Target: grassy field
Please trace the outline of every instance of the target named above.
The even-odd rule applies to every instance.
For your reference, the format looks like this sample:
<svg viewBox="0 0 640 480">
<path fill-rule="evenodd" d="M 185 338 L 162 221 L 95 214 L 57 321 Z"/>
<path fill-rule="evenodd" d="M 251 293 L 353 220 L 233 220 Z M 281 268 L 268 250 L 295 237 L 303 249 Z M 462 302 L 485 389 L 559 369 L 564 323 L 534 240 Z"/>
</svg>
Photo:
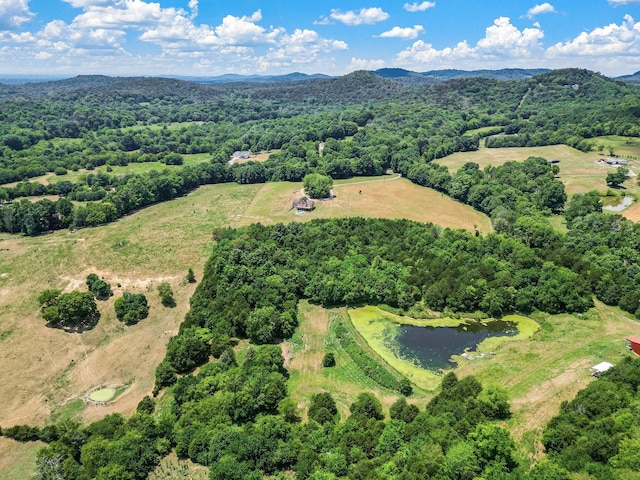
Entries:
<svg viewBox="0 0 640 480">
<path fill-rule="evenodd" d="M 273 183 L 264 185 L 243 214 L 246 220 L 265 222 L 288 222 L 293 220 L 306 221 L 316 218 L 330 218 L 351 216 L 397 218 L 405 218 L 422 222 L 429 222 L 454 228 L 463 228 L 474 231 L 474 224 L 481 233 L 489 233 L 492 229 L 490 219 L 486 216 L 433 190 L 418 186 L 404 179 L 391 174 L 383 177 L 365 177 L 336 182 L 334 189 L 335 197 L 330 200 L 316 202 L 316 210 L 298 216 L 291 209 L 292 201 L 299 196 L 302 184 L 288 183 Z"/>
<path fill-rule="evenodd" d="M 538 458 L 542 452 L 541 438 L 542 428 L 559 409 L 561 402 L 572 398 L 593 379 L 588 368 L 602 361 L 619 362 L 622 357 L 630 354 L 625 345 L 624 337 L 640 335 L 640 323 L 628 318 L 618 309 L 596 302 L 596 307 L 583 315 L 535 315 L 534 320 L 523 317 L 508 317 L 504 319 L 518 322 L 519 333 L 517 337 L 488 338 L 475 349 L 479 353 L 491 351 L 496 353 L 470 361 L 458 356 L 453 357 L 457 363 L 456 374 L 460 376 L 474 375 L 485 385 L 498 385 L 508 392 L 514 415 L 508 424 L 523 454 Z M 328 310 L 303 302 L 301 306 L 303 317 L 299 330 L 291 341 L 284 344 L 284 350 L 290 375 L 290 390 L 300 408 L 307 409 L 310 394 L 328 390 L 336 399 L 342 413 L 347 412 L 350 401 L 357 392 L 365 390 L 373 392 L 381 398 L 385 409 L 397 398 L 395 394 L 378 387 L 360 371 L 341 348 L 331 330 L 331 315 L 347 315 L 344 310 Z M 364 307 L 347 311 L 353 324 L 375 353 L 394 369 L 407 376 L 420 387 L 411 399 L 422 408 L 439 384 L 440 376 L 398 359 L 384 343 L 384 322 L 374 321 L 381 317 L 398 322 L 416 325 L 451 326 L 461 321 L 456 319 L 418 320 L 397 316 L 374 307 Z M 328 351 L 335 352 L 338 366 L 330 369 L 321 367 L 322 356 Z"/>
<path fill-rule="evenodd" d="M 585 153 L 564 145 L 556 145 L 540 147 L 526 147 L 491 149 L 483 147 L 474 152 L 460 152 L 436 161 L 448 168 L 450 172 L 454 172 L 467 162 L 475 162 L 482 168 L 489 165 L 498 166 L 510 161 L 523 161 L 532 156 L 538 156 L 543 158 L 560 160 L 558 165 L 560 169 L 559 178 L 564 184 L 568 196 L 578 193 L 583 193 L 593 190 L 597 190 L 603 194 L 607 192 L 606 177 L 607 173 L 614 171 L 616 167 L 610 167 L 597 161 L 609 154 L 606 150 L 602 153 L 594 152 Z M 620 195 L 624 192 L 636 196 L 640 196 L 640 189 L 637 184 L 637 174 L 640 170 L 640 161 L 633 160 L 629 164 L 632 174 L 623 185 L 623 189 L 613 190 L 614 195 Z M 637 151 L 637 158 L 640 158 L 640 141 L 636 139 L 628 139 L 624 137 L 597 137 L 596 142 L 606 142 L 608 138 L 616 138 L 621 145 L 626 145 L 626 151 L 630 152 Z M 619 153 L 622 154 L 622 146 Z"/>
<path fill-rule="evenodd" d="M 41 176 L 28 179 L 31 182 L 38 182 L 45 185 L 52 184 L 62 181 L 68 181 L 75 183 L 90 174 L 96 174 L 100 172 L 113 176 L 129 174 L 142 174 L 147 173 L 152 170 L 177 169 L 182 168 L 181 166 L 168 166 L 160 162 L 150 162 L 138 163 L 132 162 L 125 166 L 110 166 L 104 165 L 97 167 L 92 170 L 81 169 L 77 171 L 68 170 L 65 175 L 58 175 L 50 173 Z M 194 165 L 211 160 L 210 154 L 203 153 L 201 154 L 188 154 L 182 155 L 184 160 L 183 166 Z M 15 186 L 18 182 L 12 182 L 4 186 Z M 111 171 L 106 170 L 111 167 Z"/>
<path fill-rule="evenodd" d="M 46 444 L 40 442 L 20 443 L 10 439 L 0 437 L 0 477 L 4 480 L 21 480 L 33 478 L 33 474 L 37 451 Z"/>
<path fill-rule="evenodd" d="M 640 139 L 634 137 L 612 136 L 605 136 L 597 137 L 594 139 L 594 144 L 596 151 L 601 146 L 604 154 L 609 155 L 611 147 L 613 150 L 615 155 L 635 159 L 640 159 Z"/>
<path fill-rule="evenodd" d="M 572 399 L 577 392 L 593 379 L 588 368 L 602 361 L 608 361 L 615 364 L 623 357 L 630 354 L 625 345 L 624 337 L 640 335 L 640 324 L 630 319 L 618 309 L 596 302 L 596 307 L 584 315 L 541 315 L 534 317 L 541 326 L 540 330 L 527 340 L 516 342 L 507 342 L 491 348 L 498 354 L 470 361 L 459 358 L 458 375 L 475 375 L 484 385 L 497 384 L 506 389 L 510 398 L 514 415 L 508 425 L 523 449 L 532 456 L 540 456 L 542 447 L 540 443 L 541 430 L 551 417 L 556 414 L 562 401 Z"/>
<path fill-rule="evenodd" d="M 305 414 L 309 405 L 310 395 L 324 391 L 330 392 L 334 398 L 343 417 L 348 413 L 349 406 L 357 394 L 363 391 L 370 391 L 380 398 L 386 412 L 400 394 L 381 388 L 355 365 L 348 354 L 342 348 L 331 327 L 332 316 L 337 315 L 347 319 L 347 312 L 343 309 L 327 310 L 304 301 L 300 305 L 301 323 L 293 338 L 283 344 L 283 350 L 290 375 L 289 384 L 290 393 Z M 336 366 L 331 368 L 323 368 L 321 364 L 324 354 L 329 351 L 334 353 L 336 360 Z M 423 392 L 418 392 L 412 397 L 412 401 L 424 404 L 431 395 Z"/>
</svg>

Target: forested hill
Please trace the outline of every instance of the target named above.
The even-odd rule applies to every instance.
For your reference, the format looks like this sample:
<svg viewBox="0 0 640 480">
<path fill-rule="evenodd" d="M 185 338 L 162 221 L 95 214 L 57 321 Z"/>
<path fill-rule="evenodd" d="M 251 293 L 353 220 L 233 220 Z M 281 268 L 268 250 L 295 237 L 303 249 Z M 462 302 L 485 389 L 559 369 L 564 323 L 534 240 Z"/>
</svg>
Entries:
<svg viewBox="0 0 640 480">
<path fill-rule="evenodd" d="M 460 115 L 467 121 L 476 117 L 477 122 L 469 122 L 468 129 L 498 124 L 506 134 L 540 130 L 548 120 L 570 129 L 567 119 L 587 126 L 607 122 L 613 116 L 618 124 L 637 124 L 640 92 L 636 86 L 615 81 L 586 70 L 566 69 L 548 72 L 526 79 L 506 81 L 483 78 L 461 78 L 431 85 L 420 85 L 398 82 L 370 72 L 360 71 L 341 77 L 274 83 L 237 82 L 218 85 L 208 85 L 167 78 L 81 76 L 65 80 L 15 85 L 0 85 L 0 136 L 19 128 L 44 129 L 44 138 L 60 135 L 55 129 L 48 133 L 47 124 L 75 123 L 79 128 L 64 132 L 62 136 L 77 137 L 105 126 L 129 126 L 172 121 L 240 121 L 288 117 L 355 106 L 377 109 L 380 117 L 389 112 L 388 105 L 408 105 L 412 110 L 417 102 L 434 105 L 456 112 L 448 112 L 454 118 Z M 593 136 L 590 131 L 576 128 L 569 133 L 586 138 Z M 114 125 L 108 119 L 115 114 L 121 118 Z M 593 134 L 620 133 L 605 131 L 598 127 Z M 625 134 L 635 135 L 639 132 L 631 130 Z"/>
<path fill-rule="evenodd" d="M 496 70 L 476 70 L 470 71 L 454 69 L 436 70 L 421 72 L 415 72 L 399 68 L 383 68 L 373 72 L 383 77 L 409 83 L 432 84 L 460 78 L 485 78 L 499 80 L 523 80 L 550 71 L 547 69 L 520 69 L 512 68 Z"/>
<path fill-rule="evenodd" d="M 5 101 L 20 100 L 35 101 L 78 100 L 95 98 L 101 100 L 119 99 L 128 97 L 133 101 L 151 101 L 157 99 L 191 100 L 195 102 L 215 101 L 220 96 L 234 94 L 248 96 L 255 101 L 308 102 L 310 98 L 324 104 L 345 103 L 351 104 L 393 98 L 405 93 L 409 87 L 382 78 L 370 72 L 360 71 L 341 77 L 335 78 L 313 78 L 274 83 L 261 83 L 236 81 L 217 85 L 205 85 L 201 83 L 162 77 L 111 77 L 99 75 L 83 75 L 68 79 L 36 83 L 18 84 L 0 84 L 0 98 Z"/>
</svg>

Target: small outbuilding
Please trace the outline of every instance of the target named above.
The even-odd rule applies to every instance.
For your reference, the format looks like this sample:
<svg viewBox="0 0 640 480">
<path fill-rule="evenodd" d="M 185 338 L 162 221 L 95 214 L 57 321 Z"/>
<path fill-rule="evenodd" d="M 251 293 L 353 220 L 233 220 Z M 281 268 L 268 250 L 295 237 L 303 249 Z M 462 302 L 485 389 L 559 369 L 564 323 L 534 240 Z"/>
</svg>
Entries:
<svg viewBox="0 0 640 480">
<path fill-rule="evenodd" d="M 613 364 L 605 361 L 591 367 L 591 375 L 597 378 L 602 373 L 608 370 L 613 367 Z"/>
<path fill-rule="evenodd" d="M 314 210 L 315 206 L 315 202 L 311 199 L 306 196 L 301 197 L 293 200 L 292 208 L 299 210 L 308 211 Z"/>
<path fill-rule="evenodd" d="M 601 159 L 601 162 L 603 162 L 611 166 L 623 165 L 627 165 L 629 160 L 625 159 L 612 157 L 606 157 Z"/>
<path fill-rule="evenodd" d="M 250 159 L 250 151 L 234 151 L 231 157 L 233 161 L 234 160 L 245 159 Z"/>
<path fill-rule="evenodd" d="M 629 337 L 625 339 L 629 342 L 628 346 L 629 350 L 631 350 L 638 355 L 640 355 L 640 337 Z"/>
</svg>

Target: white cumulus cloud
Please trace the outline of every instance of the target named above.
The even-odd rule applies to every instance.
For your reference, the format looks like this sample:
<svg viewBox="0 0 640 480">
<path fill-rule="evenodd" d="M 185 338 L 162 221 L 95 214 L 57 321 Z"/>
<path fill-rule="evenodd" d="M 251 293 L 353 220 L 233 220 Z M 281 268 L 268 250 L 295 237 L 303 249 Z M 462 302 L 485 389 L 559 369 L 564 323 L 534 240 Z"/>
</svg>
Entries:
<svg viewBox="0 0 640 480">
<path fill-rule="evenodd" d="M 191 10 L 191 19 L 195 19 L 198 15 L 199 11 L 199 1 L 197 0 L 189 0 L 188 8 Z"/>
<path fill-rule="evenodd" d="M 478 41 L 477 46 L 478 51 L 482 53 L 501 54 L 508 56 L 530 56 L 532 50 L 537 50 L 542 48 L 540 42 L 544 36 L 543 31 L 537 27 L 520 30 L 510 23 L 509 17 L 500 17 L 494 21 L 494 24 L 486 29 L 485 38 Z"/>
<path fill-rule="evenodd" d="M 573 39 L 567 42 L 561 42 L 554 45 L 547 50 L 548 55 L 552 57 L 559 56 L 600 56 L 604 57 L 613 56 L 638 56 L 640 52 L 640 22 L 635 22 L 631 15 L 625 15 L 624 20 L 620 25 L 612 24 L 595 29 L 590 32 L 583 32 Z"/>
<path fill-rule="evenodd" d="M 92 5 L 84 6 L 84 12 L 76 17 L 73 21 L 73 23 L 90 28 L 114 28 L 137 27 L 147 27 L 160 25 L 170 23 L 177 17 L 187 15 L 183 9 L 169 8 L 162 8 L 159 3 L 149 3 L 139 0 L 119 0 L 115 2 L 108 2 L 104 5 L 96 5 L 94 1 Z"/>
<path fill-rule="evenodd" d="M 619 5 L 623 5 L 630 4 L 640 3 L 640 0 L 608 0 L 608 3 L 615 6 Z"/>
<path fill-rule="evenodd" d="M 532 58 L 541 57 L 544 51 L 541 43 L 544 33 L 540 28 L 527 28 L 520 30 L 511 23 L 509 17 L 499 17 L 486 29 L 485 34 L 475 45 L 471 45 L 465 40 L 458 42 L 455 46 L 438 49 L 431 44 L 422 40 L 416 41 L 409 47 L 397 54 L 396 61 L 399 65 L 412 69 L 420 70 L 438 68 L 460 68 L 461 63 L 465 62 L 465 68 L 498 68 L 505 65 L 517 66 Z"/>
<path fill-rule="evenodd" d="M 536 16 L 542 14 L 557 13 L 553 5 L 547 2 L 536 5 L 528 10 L 525 16 L 530 19 L 532 19 Z"/>
<path fill-rule="evenodd" d="M 32 19 L 35 15 L 29 9 L 28 0 L 0 0 L 0 29 L 12 29 L 16 28 Z"/>
<path fill-rule="evenodd" d="M 380 34 L 379 37 L 386 38 L 392 38 L 413 39 L 417 38 L 420 34 L 424 32 L 424 27 L 420 25 L 416 25 L 413 27 L 400 27 L 396 26 L 391 29 Z"/>
<path fill-rule="evenodd" d="M 411 4 L 407 3 L 405 3 L 403 7 L 406 11 L 413 12 L 425 11 L 430 8 L 432 8 L 436 6 L 436 2 L 434 1 L 424 1 L 421 3 L 415 3 L 415 2 Z"/>
<path fill-rule="evenodd" d="M 372 7 L 368 8 L 363 8 L 357 12 L 353 11 L 342 12 L 334 8 L 331 12 L 330 17 L 347 25 L 354 26 L 364 24 L 373 24 L 381 22 L 389 18 L 389 14 L 385 12 L 379 7 Z"/>
<path fill-rule="evenodd" d="M 386 63 L 384 60 L 378 59 L 361 59 L 352 57 L 350 63 L 347 68 L 346 72 L 351 72 L 359 70 L 377 70 L 385 67 Z"/>
</svg>

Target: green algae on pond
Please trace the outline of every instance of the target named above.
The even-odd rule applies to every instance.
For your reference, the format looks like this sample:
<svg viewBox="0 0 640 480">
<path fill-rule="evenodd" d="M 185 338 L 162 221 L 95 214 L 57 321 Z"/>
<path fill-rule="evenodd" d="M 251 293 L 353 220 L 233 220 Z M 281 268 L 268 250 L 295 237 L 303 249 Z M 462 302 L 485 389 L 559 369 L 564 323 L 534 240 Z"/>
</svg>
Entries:
<svg viewBox="0 0 640 480">
<path fill-rule="evenodd" d="M 441 370 L 454 366 L 450 361 L 452 355 L 459 355 L 468 350 L 475 350 L 474 357 L 481 353 L 485 355 L 494 350 L 504 341 L 522 340 L 531 336 L 539 329 L 538 324 L 529 318 L 513 315 L 505 317 L 500 321 L 475 322 L 467 319 L 444 318 L 428 320 L 420 320 L 404 316 L 395 315 L 372 306 L 368 306 L 348 311 L 355 328 L 366 341 L 387 363 L 420 387 L 431 390 L 438 387 Z M 401 343 L 402 335 L 425 335 L 457 328 L 463 330 L 463 338 L 468 339 L 467 344 L 458 346 L 448 351 L 444 348 L 435 354 L 408 351 Z M 496 329 L 501 330 L 506 329 L 510 332 L 500 336 L 491 336 L 485 335 L 484 339 L 472 338 L 475 329 Z M 426 355 L 432 355 L 438 359 L 430 362 Z M 452 336 L 451 331 L 445 331 L 445 336 Z"/>
</svg>

